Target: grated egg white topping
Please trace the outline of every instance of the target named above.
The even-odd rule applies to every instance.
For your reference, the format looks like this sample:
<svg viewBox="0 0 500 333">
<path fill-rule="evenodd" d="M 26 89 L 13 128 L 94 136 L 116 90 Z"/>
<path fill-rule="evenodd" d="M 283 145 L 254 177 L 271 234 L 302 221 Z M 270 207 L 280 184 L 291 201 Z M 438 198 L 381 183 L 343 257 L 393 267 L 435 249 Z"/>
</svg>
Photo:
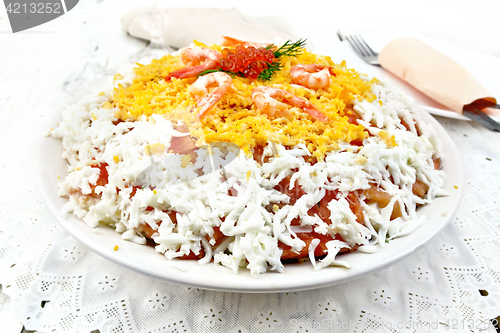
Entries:
<svg viewBox="0 0 500 333">
<path fill-rule="evenodd" d="M 354 110 L 363 118 L 359 121 L 371 134 L 360 147 L 342 143 L 340 150 L 328 153 L 324 161 L 311 165 L 304 160 L 310 153 L 303 144 L 288 149 L 271 141 L 263 152 L 270 159 L 261 165 L 244 154 L 215 148 L 208 154 L 206 149 L 197 151 L 198 157 L 194 163 L 182 165 L 181 156 L 168 152 L 172 138 L 187 135 L 175 130 L 172 123 L 158 114 L 135 122 L 116 122 L 115 109 L 101 108 L 102 104 L 111 97 L 113 84 L 129 85 L 134 73 L 129 66 L 120 72 L 124 78 L 108 85 L 100 95 L 87 96 L 64 110 L 62 123 L 50 134 L 63 140 L 63 156 L 68 162 L 68 176 L 59 185 L 59 195 L 70 197 L 64 211 L 73 213 L 94 228 L 101 222 L 112 226 L 126 239 L 145 245 L 146 240 L 140 231 L 145 223 L 157 232 L 153 236 L 157 251 L 169 259 L 177 258 L 192 252 L 198 255 L 203 248 L 205 255 L 199 262 L 203 265 L 212 261 L 236 271 L 245 266 L 254 276 L 272 269 L 283 273 L 284 267 L 280 259 L 282 251 L 278 246 L 278 240 L 299 252 L 306 244 L 296 237 L 297 233 L 314 231 L 320 234 L 340 234 L 345 241 L 333 240 L 326 244 L 329 253 L 317 262 L 313 254 L 320 240 L 314 239 L 308 247 L 310 261 L 316 270 L 332 265 L 349 266 L 347 262 L 336 260 L 340 249 L 357 247 L 364 252 L 372 252 L 375 244 L 383 248 L 386 239 L 406 235 L 425 222 L 425 217 L 416 215 L 417 205 L 430 203 L 435 197 L 446 195 L 443 189 L 444 171 L 434 169 L 433 157 L 440 157 L 440 146 L 433 128 L 421 121 L 413 100 L 384 82 L 372 85 L 372 92 L 379 98 L 373 102 L 355 101 Z M 371 188 L 370 183 L 376 183 L 393 197 L 384 209 L 360 199 L 364 215 L 364 225 L 357 222 L 346 198 L 349 192 Z M 327 205 L 331 212 L 330 223 L 326 223 L 318 216 L 307 215 L 308 209 L 322 200 L 326 190 L 339 190 L 339 196 Z M 297 182 L 305 193 L 292 205 L 288 204 L 290 197 L 272 188 L 289 175 L 291 187 Z M 422 199 L 412 193 L 412 184 L 418 179 L 430 188 Z M 100 170 L 95 164 L 107 164 L 108 184 L 97 187 Z M 214 226 L 228 237 L 214 249 Z M 391 213 L 397 201 L 403 216 L 390 220 Z M 269 211 L 266 206 L 279 203 L 287 203 L 277 211 Z M 167 213 L 168 209 L 177 211 L 175 224 Z M 155 185 L 136 189 L 135 195 L 131 196 L 134 186 L 139 184 Z M 299 217 L 300 227 L 292 226 L 291 221 Z M 401 124 L 400 117 L 411 127 L 409 131 Z M 147 147 L 162 147 L 151 152 Z M 413 124 L 413 119 L 418 123 L 419 132 Z M 386 139 L 393 138 L 395 146 Z"/>
</svg>

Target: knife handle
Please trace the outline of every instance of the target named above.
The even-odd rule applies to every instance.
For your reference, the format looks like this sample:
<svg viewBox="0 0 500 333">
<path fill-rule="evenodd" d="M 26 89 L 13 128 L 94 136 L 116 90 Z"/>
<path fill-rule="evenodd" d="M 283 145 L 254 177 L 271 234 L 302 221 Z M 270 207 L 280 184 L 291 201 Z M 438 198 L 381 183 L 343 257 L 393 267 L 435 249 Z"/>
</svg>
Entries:
<svg viewBox="0 0 500 333">
<path fill-rule="evenodd" d="M 463 115 L 467 117 L 488 129 L 495 132 L 499 132 L 500 134 L 500 123 L 497 122 L 483 112 L 478 108 L 472 105 L 467 105 L 469 106 L 465 106 L 463 111 Z"/>
</svg>

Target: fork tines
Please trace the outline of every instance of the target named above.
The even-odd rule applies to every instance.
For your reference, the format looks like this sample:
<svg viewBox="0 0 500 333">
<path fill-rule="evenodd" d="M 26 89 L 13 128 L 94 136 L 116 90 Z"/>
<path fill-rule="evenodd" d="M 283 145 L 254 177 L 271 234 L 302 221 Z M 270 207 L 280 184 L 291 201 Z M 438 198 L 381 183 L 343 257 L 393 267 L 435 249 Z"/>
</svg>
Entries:
<svg viewBox="0 0 500 333">
<path fill-rule="evenodd" d="M 375 53 L 364 40 L 362 37 L 356 35 L 350 36 L 351 35 L 345 37 L 347 38 L 347 39 L 355 49 L 362 54 L 362 55 L 367 56 L 375 54 Z"/>
<path fill-rule="evenodd" d="M 379 65 L 378 58 L 378 53 L 374 52 L 361 36 L 357 35 L 346 35 L 345 37 L 351 45 L 356 53 L 364 60 L 369 63 L 373 65 Z"/>
</svg>

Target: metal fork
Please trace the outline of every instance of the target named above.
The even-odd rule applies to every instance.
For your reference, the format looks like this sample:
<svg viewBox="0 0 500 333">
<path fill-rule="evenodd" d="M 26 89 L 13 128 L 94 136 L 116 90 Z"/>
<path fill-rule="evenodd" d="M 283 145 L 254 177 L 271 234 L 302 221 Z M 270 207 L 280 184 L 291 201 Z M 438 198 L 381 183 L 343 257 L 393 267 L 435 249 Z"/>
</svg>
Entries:
<svg viewBox="0 0 500 333">
<path fill-rule="evenodd" d="M 350 44 L 356 53 L 366 62 L 372 65 L 380 66 L 378 58 L 378 53 L 374 52 L 370 47 L 364 40 L 360 35 L 344 35 L 338 32 L 338 36 L 342 42 L 345 38 Z"/>
</svg>

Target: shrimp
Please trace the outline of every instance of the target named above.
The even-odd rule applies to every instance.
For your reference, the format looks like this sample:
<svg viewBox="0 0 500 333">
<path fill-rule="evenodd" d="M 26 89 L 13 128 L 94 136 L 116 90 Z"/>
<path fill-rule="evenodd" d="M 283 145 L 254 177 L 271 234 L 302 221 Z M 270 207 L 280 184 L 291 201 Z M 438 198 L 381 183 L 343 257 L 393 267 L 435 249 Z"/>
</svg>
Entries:
<svg viewBox="0 0 500 333">
<path fill-rule="evenodd" d="M 186 78 L 196 77 L 202 72 L 206 70 L 213 69 L 217 68 L 219 61 L 222 56 L 219 52 L 206 48 L 196 47 L 191 48 L 186 48 L 182 49 L 180 54 L 183 62 L 187 67 L 182 68 L 174 71 L 170 73 L 165 76 L 165 80 L 169 80 L 173 77 L 181 79 Z"/>
<path fill-rule="evenodd" d="M 311 65 L 299 65 L 293 66 L 290 70 L 290 74 L 293 82 L 300 85 L 313 89 L 321 89 L 327 87 L 330 83 L 330 67 L 322 65 L 313 64 Z"/>
<path fill-rule="evenodd" d="M 228 74 L 221 72 L 213 72 L 200 77 L 191 85 L 189 91 L 196 98 L 199 109 L 198 119 L 203 118 L 206 114 L 222 97 L 224 95 L 231 84 L 232 80 Z"/>
<path fill-rule="evenodd" d="M 231 37 L 225 36 L 223 36 L 223 41 L 222 45 L 225 46 L 234 46 L 239 45 L 248 46 L 261 47 L 265 48 L 270 45 L 272 44 L 270 43 L 265 43 L 257 42 L 245 41 Z"/>
<path fill-rule="evenodd" d="M 314 118 L 322 122 L 326 122 L 330 119 L 318 109 L 310 102 L 304 99 L 299 97 L 288 91 L 271 87 L 263 86 L 258 86 L 252 90 L 252 99 L 259 110 L 270 115 L 286 115 L 288 114 L 287 110 L 290 105 L 301 109 L 306 112 Z M 282 99 L 285 103 L 278 101 L 277 98 Z"/>
</svg>

